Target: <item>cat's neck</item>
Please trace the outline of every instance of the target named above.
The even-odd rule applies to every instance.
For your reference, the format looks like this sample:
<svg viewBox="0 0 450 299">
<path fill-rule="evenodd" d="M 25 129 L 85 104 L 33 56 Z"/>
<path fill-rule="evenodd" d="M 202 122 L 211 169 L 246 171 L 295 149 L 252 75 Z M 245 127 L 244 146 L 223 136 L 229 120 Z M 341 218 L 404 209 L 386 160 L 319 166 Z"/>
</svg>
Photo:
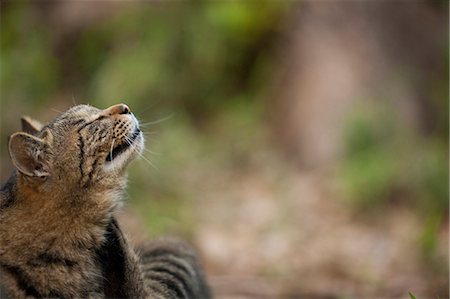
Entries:
<svg viewBox="0 0 450 299">
<path fill-rule="evenodd" d="M 39 248 L 50 244 L 59 248 L 64 248 L 80 244 L 86 247 L 97 247 L 103 242 L 107 227 L 118 207 L 121 187 L 111 190 L 92 189 L 88 190 L 64 191 L 64 186 L 60 186 L 59 190 L 51 189 L 47 190 L 37 188 L 29 183 L 26 179 L 14 173 L 1 190 L 0 231 L 0 248 L 4 249 L 3 255 L 9 248 L 13 251 L 24 250 L 28 243 Z M 20 238 L 15 237 L 20 234 Z"/>
<path fill-rule="evenodd" d="M 71 213 L 76 212 L 84 214 L 101 214 L 104 212 L 112 213 L 118 207 L 123 190 L 126 185 L 126 177 L 110 186 L 95 186 L 84 187 L 73 184 L 56 183 L 46 184 L 38 179 L 31 180 L 25 176 L 21 175 L 14 171 L 7 182 L 1 187 L 0 192 L 1 197 L 0 208 L 4 208 L 22 204 L 26 204 L 29 209 L 42 209 L 43 207 L 62 210 L 66 209 Z"/>
</svg>

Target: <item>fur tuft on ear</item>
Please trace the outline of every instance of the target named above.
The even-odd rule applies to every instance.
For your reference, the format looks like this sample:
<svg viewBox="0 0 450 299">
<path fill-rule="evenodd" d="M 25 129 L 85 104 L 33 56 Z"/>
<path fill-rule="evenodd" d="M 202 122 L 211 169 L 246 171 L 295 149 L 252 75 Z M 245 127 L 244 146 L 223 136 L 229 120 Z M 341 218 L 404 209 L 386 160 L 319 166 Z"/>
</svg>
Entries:
<svg viewBox="0 0 450 299">
<path fill-rule="evenodd" d="M 45 177 L 50 175 L 49 158 L 49 144 L 44 140 L 36 137 L 27 133 L 20 132 L 12 134 L 9 140 L 9 152 L 14 165 L 18 171 L 25 175 L 33 177 Z"/>
<path fill-rule="evenodd" d="M 28 133 L 32 135 L 35 135 L 42 129 L 43 125 L 38 121 L 33 119 L 28 116 L 22 116 L 21 119 L 22 131 Z"/>
<path fill-rule="evenodd" d="M 40 137 L 48 147 L 51 147 L 53 143 L 53 135 L 47 127 L 41 134 L 39 137 Z"/>
</svg>

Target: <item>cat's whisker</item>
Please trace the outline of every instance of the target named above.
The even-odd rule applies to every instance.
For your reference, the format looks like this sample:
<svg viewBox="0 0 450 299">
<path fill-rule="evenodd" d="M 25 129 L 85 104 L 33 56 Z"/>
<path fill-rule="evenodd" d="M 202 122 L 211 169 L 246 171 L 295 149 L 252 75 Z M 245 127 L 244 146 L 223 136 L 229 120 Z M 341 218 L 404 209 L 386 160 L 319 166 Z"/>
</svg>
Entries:
<svg viewBox="0 0 450 299">
<path fill-rule="evenodd" d="M 161 99 L 160 98 L 156 100 L 149 105 L 145 108 L 143 110 L 139 110 L 137 113 L 140 119 L 140 115 L 144 115 L 147 111 L 153 108 L 157 105 L 161 103 Z"/>
<path fill-rule="evenodd" d="M 143 123 L 138 124 L 143 127 L 149 126 L 161 123 L 162 122 L 166 121 L 170 119 L 175 115 L 173 114 L 170 115 L 166 117 L 161 118 L 161 119 L 149 122 Z"/>
<path fill-rule="evenodd" d="M 57 113 L 61 113 L 59 114 L 63 113 L 63 112 L 54 108 L 51 108 L 51 110 Z"/>
<path fill-rule="evenodd" d="M 113 151 L 115 140 L 116 139 L 113 139 L 111 144 L 110 153 L 109 152 L 110 159 L 112 164 L 111 164 L 111 168 L 112 174 L 116 177 L 120 177 L 119 171 L 120 170 L 116 169 L 116 165 L 112 162 L 113 158 Z"/>
<path fill-rule="evenodd" d="M 155 152 L 151 150 L 144 147 L 143 150 L 151 154 L 160 156 L 161 155 L 163 154 L 161 153 Z M 141 131 L 144 135 L 151 134 L 157 134 L 160 132 L 145 132 Z"/>
<path fill-rule="evenodd" d="M 141 256 L 137 258 L 133 244 L 125 237 L 117 218 L 117 212 L 125 202 L 121 199 L 131 197 L 126 188 L 126 168 L 138 155 L 155 169 L 150 155 L 144 156 L 144 137 L 136 127 L 136 120 L 126 104 L 118 104 L 103 110 L 102 118 L 98 118 L 99 109 L 85 104 L 73 107 L 46 126 L 41 139 L 23 132 L 14 133 L 9 141 L 9 151 L 16 170 L 2 187 L 0 202 L 2 206 L 0 221 L 0 272 L 7 272 L 8 280 L 2 281 L 1 292 L 11 298 L 23 297 L 44 298 L 168 298 L 177 295 L 193 298 L 210 298 L 208 287 L 194 251 L 184 242 L 173 240 L 161 240 L 141 247 Z M 31 131 L 39 131 L 37 122 L 26 119 L 24 125 L 29 125 Z M 148 172 L 150 167 L 143 163 L 137 163 Z M 119 265 L 109 265 L 115 261 L 120 261 Z M 149 189 L 142 185 L 144 193 Z M 140 178 L 135 185 L 140 185 Z M 45 213 L 41 212 L 45 205 Z"/>
<path fill-rule="evenodd" d="M 160 156 L 163 154 L 161 153 L 155 152 L 151 150 L 144 148 L 143 150 L 153 155 L 157 155 Z"/>
<path fill-rule="evenodd" d="M 133 151 L 136 151 L 139 156 L 146 162 L 155 169 L 159 171 L 158 167 L 155 165 L 140 152 L 140 150 L 138 150 L 136 145 L 132 143 L 132 142 L 128 136 L 125 136 L 125 140 L 130 143 L 130 147 L 131 146 Z"/>
<path fill-rule="evenodd" d="M 146 131 L 140 131 L 145 135 L 154 135 L 160 133 L 157 131 L 150 131 L 144 132 Z"/>
<path fill-rule="evenodd" d="M 79 105 L 78 104 L 75 98 L 75 96 L 72 92 L 72 98 L 73 106 Z"/>
<path fill-rule="evenodd" d="M 161 153 L 155 152 L 151 150 L 144 147 L 142 149 L 147 152 L 153 155 L 157 155 L 159 156 L 163 154 Z M 133 144 L 128 136 L 125 136 L 125 138 L 126 142 L 135 148 L 136 146 Z"/>
<path fill-rule="evenodd" d="M 139 152 L 138 151 L 138 155 L 151 166 L 156 170 L 160 171 L 159 170 L 159 168 L 155 165 L 141 153 Z"/>
<path fill-rule="evenodd" d="M 113 154 L 113 149 L 115 140 L 113 139 L 111 144 L 110 153 L 110 159 L 112 162 Z"/>
</svg>

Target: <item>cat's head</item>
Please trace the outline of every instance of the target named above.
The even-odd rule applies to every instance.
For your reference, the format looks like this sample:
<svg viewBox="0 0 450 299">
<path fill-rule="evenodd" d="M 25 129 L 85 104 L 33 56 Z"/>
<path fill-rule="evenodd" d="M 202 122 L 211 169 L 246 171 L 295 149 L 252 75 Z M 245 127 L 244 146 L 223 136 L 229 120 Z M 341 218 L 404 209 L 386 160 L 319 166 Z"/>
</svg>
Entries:
<svg viewBox="0 0 450 299">
<path fill-rule="evenodd" d="M 126 105 L 118 104 L 103 110 L 87 105 L 78 105 L 61 114 L 47 125 L 43 125 L 27 117 L 22 118 L 22 132 L 14 133 L 9 139 L 9 150 L 12 161 L 19 174 L 27 181 L 49 186 L 56 185 L 69 190 L 81 187 L 85 189 L 94 186 L 110 187 L 122 180 L 126 166 L 142 151 L 144 140 L 137 120 Z"/>
</svg>

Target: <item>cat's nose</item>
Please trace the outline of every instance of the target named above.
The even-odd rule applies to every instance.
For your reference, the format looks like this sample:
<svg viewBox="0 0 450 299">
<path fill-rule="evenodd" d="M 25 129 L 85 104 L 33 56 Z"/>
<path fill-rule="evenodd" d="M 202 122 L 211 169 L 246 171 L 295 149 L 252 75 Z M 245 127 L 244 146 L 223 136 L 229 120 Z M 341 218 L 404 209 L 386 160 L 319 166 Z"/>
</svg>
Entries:
<svg viewBox="0 0 450 299">
<path fill-rule="evenodd" d="M 125 114 L 129 114 L 131 113 L 130 109 L 127 105 L 123 104 L 116 104 L 118 105 L 114 105 L 104 110 L 104 113 L 107 115 L 112 116 L 110 115 Z"/>
</svg>

